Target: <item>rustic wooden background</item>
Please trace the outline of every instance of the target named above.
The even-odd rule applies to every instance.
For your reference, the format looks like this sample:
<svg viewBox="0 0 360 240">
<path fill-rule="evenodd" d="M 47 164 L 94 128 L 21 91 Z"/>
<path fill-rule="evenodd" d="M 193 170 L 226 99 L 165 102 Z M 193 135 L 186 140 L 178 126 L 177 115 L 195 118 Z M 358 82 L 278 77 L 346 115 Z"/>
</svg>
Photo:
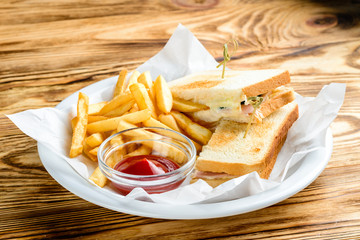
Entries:
<svg viewBox="0 0 360 240">
<path fill-rule="evenodd" d="M 76 237 L 80 239 L 236 239 L 360 239 L 360 233 L 360 9 L 360 1 L 317 1 L 291 0 L 275 1 L 163 0 L 151 1 L 91 0 L 87 1 L 73 0 L 27 0 L 19 1 L 3 0 L 0 5 L 0 188 L 0 239 L 67 239 Z M 103 79 L 117 75 L 122 68 L 134 69 L 154 55 L 162 48 L 175 29 L 179 22 L 189 28 L 217 60 L 222 60 L 222 44 L 235 34 L 240 40 L 242 46 L 228 66 L 238 69 L 285 68 L 291 72 L 294 90 L 305 96 L 315 96 L 322 87 L 331 82 L 347 83 L 346 98 L 338 117 L 331 126 L 334 138 L 334 148 L 332 157 L 326 169 L 309 187 L 292 197 L 276 205 L 250 213 L 218 219 L 198 220 L 164 220 L 147 218 L 120 213 L 97 206 L 84 200 L 69 192 L 52 179 L 42 165 L 37 152 L 36 142 L 22 133 L 3 115 L 44 107 L 53 107 L 75 91 Z"/>
</svg>

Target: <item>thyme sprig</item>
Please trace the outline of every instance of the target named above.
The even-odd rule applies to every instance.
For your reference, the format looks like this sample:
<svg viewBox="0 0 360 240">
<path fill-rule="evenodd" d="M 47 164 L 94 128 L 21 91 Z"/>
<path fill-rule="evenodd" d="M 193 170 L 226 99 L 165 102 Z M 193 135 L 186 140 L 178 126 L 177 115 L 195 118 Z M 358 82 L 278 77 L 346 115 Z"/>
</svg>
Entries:
<svg viewBox="0 0 360 240">
<path fill-rule="evenodd" d="M 263 97 L 257 96 L 253 97 L 248 97 L 247 99 L 247 103 L 251 105 L 252 105 L 253 109 L 253 113 L 251 114 L 251 118 L 249 122 L 248 123 L 245 133 L 243 138 L 246 138 L 246 136 L 253 120 L 253 118 L 255 114 L 255 112 L 259 107 L 263 101 Z"/>
<path fill-rule="evenodd" d="M 218 67 L 223 66 L 222 73 L 222 79 L 224 79 L 226 66 L 227 62 L 228 62 L 232 59 L 231 58 L 235 53 L 238 48 L 239 45 L 237 40 L 233 39 L 223 45 L 223 54 L 224 60 L 218 64 L 217 68 L 220 68 Z M 229 55 L 228 44 L 231 43 L 232 43 L 234 48 L 232 53 L 230 54 Z"/>
</svg>

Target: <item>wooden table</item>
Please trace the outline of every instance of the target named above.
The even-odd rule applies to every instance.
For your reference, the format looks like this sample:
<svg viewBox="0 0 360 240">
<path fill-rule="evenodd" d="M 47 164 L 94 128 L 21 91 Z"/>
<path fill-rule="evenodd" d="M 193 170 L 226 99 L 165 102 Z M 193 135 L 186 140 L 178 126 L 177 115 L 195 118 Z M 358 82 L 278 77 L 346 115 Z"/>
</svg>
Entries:
<svg viewBox="0 0 360 240">
<path fill-rule="evenodd" d="M 360 234 L 360 67 L 360 1 L 331 2 L 327 1 L 228 1 L 206 0 L 128 1 L 113 0 L 95 1 L 12 1 L 4 0 L 0 8 L 0 169 L 1 188 L 0 207 L 0 239 L 68 239 L 72 238 L 89 239 L 280 239 L 360 239 Z M 270 207 L 245 214 L 215 219 L 199 220 L 167 220 L 146 218 L 112 211 L 85 201 L 62 187 L 48 174 L 39 159 L 36 142 L 24 134 L 4 115 L 37 108 L 53 107 L 77 90 L 101 80 L 118 74 L 122 68 L 134 69 L 154 55 L 162 48 L 180 22 L 192 31 L 201 42 L 217 60 L 222 60 L 222 44 L 235 34 L 241 42 L 241 47 L 228 66 L 234 69 L 284 68 L 291 71 L 293 86 L 297 92 L 305 96 L 315 96 L 323 86 L 332 82 L 347 83 L 345 101 L 336 119 L 331 126 L 334 138 L 334 147 L 331 159 L 323 173 L 307 188 L 290 198 Z"/>
</svg>

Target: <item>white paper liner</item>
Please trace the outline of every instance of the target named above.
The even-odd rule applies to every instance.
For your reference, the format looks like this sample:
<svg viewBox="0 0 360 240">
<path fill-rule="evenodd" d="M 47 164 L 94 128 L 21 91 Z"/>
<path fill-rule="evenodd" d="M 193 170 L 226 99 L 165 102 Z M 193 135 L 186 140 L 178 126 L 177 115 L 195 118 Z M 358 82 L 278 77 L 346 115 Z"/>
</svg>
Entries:
<svg viewBox="0 0 360 240">
<path fill-rule="evenodd" d="M 205 182 L 201 180 L 193 184 L 184 184 L 180 188 L 161 194 L 148 194 L 142 189 L 135 189 L 125 197 L 118 194 L 109 185 L 103 189 L 115 194 L 122 198 L 134 199 L 169 204 L 186 204 L 218 202 L 232 200 L 256 194 L 279 185 L 285 180 L 291 167 L 298 163 L 310 152 L 323 150 L 325 146 L 325 136 L 331 122 L 335 119 L 344 99 L 346 84 L 333 83 L 324 87 L 315 98 L 303 97 L 297 94 L 296 99 L 299 105 L 300 116 L 288 133 L 288 138 L 279 154 L 269 180 L 261 179 L 256 172 L 251 173 L 229 181 L 213 189 Z M 68 162 L 75 170 L 74 174 L 79 174 L 87 180 L 96 167 L 96 163 L 82 156 L 72 159 L 67 157 L 71 141 L 71 132 L 70 119 L 74 117 L 78 94 L 74 93 L 55 108 L 45 108 L 34 110 L 30 110 L 6 116 L 21 130 L 27 135 L 49 148 Z M 150 71 L 154 80 L 160 74 L 168 81 L 172 80 L 197 71 L 216 69 L 217 63 L 204 47 L 188 29 L 180 24 L 165 46 L 159 53 L 143 64 L 137 70 L 141 72 Z M 91 103 L 110 100 L 117 77 L 113 77 L 80 90 L 89 95 Z"/>
</svg>

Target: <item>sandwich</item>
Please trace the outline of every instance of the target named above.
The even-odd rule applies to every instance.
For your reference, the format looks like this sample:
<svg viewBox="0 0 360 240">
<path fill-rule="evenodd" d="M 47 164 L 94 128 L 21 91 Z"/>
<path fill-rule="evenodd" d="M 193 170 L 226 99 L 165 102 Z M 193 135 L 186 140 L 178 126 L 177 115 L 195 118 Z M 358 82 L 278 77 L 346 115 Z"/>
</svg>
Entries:
<svg viewBox="0 0 360 240">
<path fill-rule="evenodd" d="M 221 77 L 221 71 L 215 70 L 200 72 L 188 75 L 182 78 L 169 82 L 169 86 L 174 98 L 186 100 L 201 104 L 206 105 L 207 109 L 188 114 L 195 120 L 202 123 L 208 123 L 217 122 L 222 119 L 240 122 L 248 122 L 259 123 L 274 111 L 279 108 L 294 100 L 295 96 L 292 88 L 284 86 L 290 82 L 290 76 L 287 70 L 270 69 L 268 70 L 238 71 L 232 70 L 227 71 L 223 80 Z M 255 109 L 250 100 L 255 98 L 261 99 L 261 103 L 259 107 Z"/>
<path fill-rule="evenodd" d="M 261 178 L 267 179 L 271 173 L 277 157 L 285 141 L 289 129 L 298 117 L 298 105 L 294 101 L 278 109 L 262 120 L 262 123 L 256 124 L 252 124 L 245 139 L 244 135 L 247 130 L 247 124 L 229 120 L 221 119 L 207 145 L 204 146 L 196 162 L 195 171 L 192 176 L 192 182 L 202 179 L 214 187 L 224 182 L 237 177 L 256 171 Z"/>
</svg>

